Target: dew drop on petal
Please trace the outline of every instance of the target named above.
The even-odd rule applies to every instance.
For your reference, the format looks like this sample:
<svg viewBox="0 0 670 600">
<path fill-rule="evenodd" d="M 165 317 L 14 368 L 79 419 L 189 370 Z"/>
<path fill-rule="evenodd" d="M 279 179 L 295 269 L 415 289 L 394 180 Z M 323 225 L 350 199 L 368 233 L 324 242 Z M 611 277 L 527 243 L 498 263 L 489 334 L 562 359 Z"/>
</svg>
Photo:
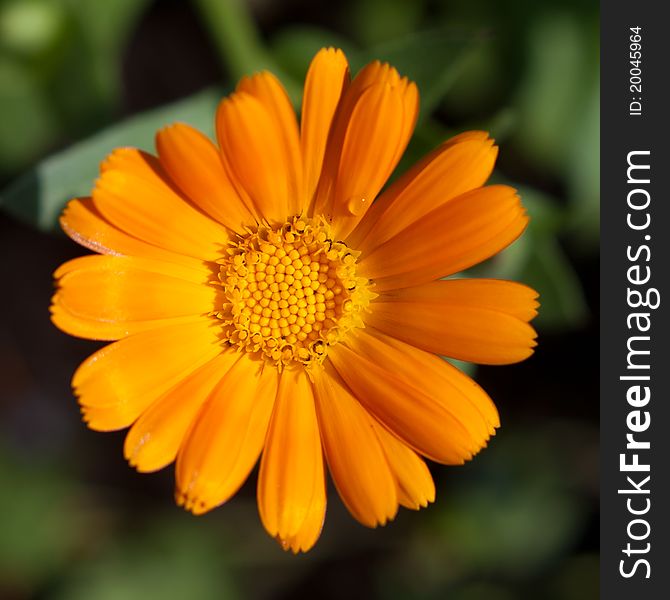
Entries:
<svg viewBox="0 0 670 600">
<path fill-rule="evenodd" d="M 364 211 L 366 207 L 367 200 L 365 198 L 358 196 L 351 196 L 347 201 L 347 209 L 352 215 L 356 216 L 360 216 Z"/>
</svg>

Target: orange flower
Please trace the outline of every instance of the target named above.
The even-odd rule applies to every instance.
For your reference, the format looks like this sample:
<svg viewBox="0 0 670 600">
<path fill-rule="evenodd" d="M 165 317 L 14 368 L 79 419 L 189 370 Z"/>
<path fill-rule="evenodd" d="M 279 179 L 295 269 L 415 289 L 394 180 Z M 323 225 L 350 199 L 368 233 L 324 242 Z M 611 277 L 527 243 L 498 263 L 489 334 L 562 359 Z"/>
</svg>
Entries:
<svg viewBox="0 0 670 600">
<path fill-rule="evenodd" d="M 124 455 L 138 471 L 155 471 L 176 460 L 176 501 L 198 515 L 233 497 L 261 456 L 258 490 L 259 513 L 267 531 L 293 552 L 309 550 L 320 535 L 326 508 L 324 456 L 340 496 L 355 518 L 370 528 L 394 518 L 399 504 L 415 510 L 433 501 L 436 489 L 421 455 L 444 464 L 461 464 L 480 450 L 499 425 L 497 410 L 483 389 L 438 355 L 487 364 L 504 364 L 523 360 L 533 352 L 535 334 L 528 322 L 536 313 L 536 292 L 517 283 L 482 279 L 442 279 L 493 256 L 521 234 L 528 221 L 514 189 L 503 185 L 483 187 L 492 170 L 498 149 L 485 132 L 468 132 L 447 141 L 382 193 L 408 142 L 418 114 L 417 87 L 387 64 L 371 63 L 351 81 L 343 52 L 325 48 L 316 55 L 307 74 L 300 127 L 281 83 L 267 72 L 242 80 L 233 94 L 221 102 L 216 117 L 217 145 L 187 125 L 177 123 L 158 132 L 156 157 L 132 148 L 117 149 L 103 163 L 91 198 L 72 199 L 61 218 L 62 227 L 75 241 L 99 253 L 67 262 L 55 272 L 59 284 L 51 308 L 53 322 L 66 333 L 84 338 L 115 341 L 92 355 L 77 369 L 72 382 L 88 426 L 100 432 L 128 427 Z"/>
</svg>

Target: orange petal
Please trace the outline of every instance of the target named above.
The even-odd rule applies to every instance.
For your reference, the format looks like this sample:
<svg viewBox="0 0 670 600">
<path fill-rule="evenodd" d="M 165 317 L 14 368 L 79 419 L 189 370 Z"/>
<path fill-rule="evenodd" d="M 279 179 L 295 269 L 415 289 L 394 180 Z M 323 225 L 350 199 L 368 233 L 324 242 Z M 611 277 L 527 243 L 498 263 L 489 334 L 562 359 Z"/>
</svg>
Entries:
<svg viewBox="0 0 670 600">
<path fill-rule="evenodd" d="M 251 359 L 249 355 L 236 353 L 237 360 L 217 386 L 201 409 L 178 455 L 176 468 L 177 502 L 195 514 L 201 514 L 221 504 L 233 496 L 247 478 L 261 453 L 277 392 L 278 374 L 275 368 L 264 367 L 263 362 Z"/>
<path fill-rule="evenodd" d="M 350 96 L 354 102 L 362 93 L 368 87 L 377 83 L 384 82 L 388 83 L 392 85 L 397 85 L 400 80 L 400 76 L 397 70 L 388 63 L 374 60 L 364 66 L 356 75 L 348 92 L 347 96 Z M 342 107 L 346 110 L 348 107 Z"/>
<path fill-rule="evenodd" d="M 113 341 L 153 329 L 176 324 L 189 322 L 193 321 L 193 316 L 179 317 L 141 321 L 126 321 L 104 322 L 75 315 L 61 306 L 59 295 L 57 294 L 53 297 L 50 309 L 51 321 L 57 327 L 70 335 L 86 339 L 102 341 Z"/>
<path fill-rule="evenodd" d="M 478 189 L 454 198 L 426 215 L 362 258 L 360 265 L 360 274 L 375 281 L 377 291 L 408 287 L 437 279 L 463 270 L 491 257 L 514 241 L 525 229 L 528 219 L 515 190 L 507 186 L 496 185 Z"/>
<path fill-rule="evenodd" d="M 334 225 L 337 237 L 344 238 L 352 230 L 365 213 L 397 163 L 411 135 L 418 112 L 418 93 L 415 85 L 399 75 L 390 65 L 373 62 L 365 67 L 356 77 L 343 95 L 335 116 L 327 145 L 322 172 L 314 201 L 314 213 L 336 218 Z"/>
<path fill-rule="evenodd" d="M 527 322 L 533 319 L 537 314 L 537 309 L 539 305 L 537 292 L 528 286 L 511 281 L 492 279 L 476 279 L 451 279 L 395 290 L 390 290 L 380 294 L 379 299 L 384 302 L 415 302 L 432 304 L 446 302 L 450 304 L 465 305 L 502 312 Z"/>
<path fill-rule="evenodd" d="M 183 199 L 166 180 L 157 159 L 138 150 L 127 148 L 117 150 L 108 158 L 93 192 L 93 200 L 96 207 L 105 218 L 120 229 L 144 241 L 171 251 L 206 260 L 215 260 L 221 257 L 229 237 L 228 231 L 221 225 L 200 212 Z"/>
<path fill-rule="evenodd" d="M 177 123 L 159 131 L 156 137 L 156 145 L 161 164 L 172 180 L 189 199 L 206 213 L 230 229 L 239 233 L 244 233 L 244 226 L 253 223 L 254 219 L 237 193 L 224 168 L 219 151 L 207 137 L 197 130 L 185 124 Z"/>
<path fill-rule="evenodd" d="M 148 472 L 158 470 L 171 463 L 175 458 L 187 431 L 199 409 L 215 386 L 222 378 L 238 358 L 238 354 L 231 350 L 221 354 L 201 367 L 192 374 L 184 379 L 151 405 L 132 426 L 125 438 L 124 455 L 131 465 L 141 472 Z"/>
<path fill-rule="evenodd" d="M 368 88 L 362 95 L 352 113 L 343 143 L 335 188 L 333 201 L 334 235 L 339 239 L 344 239 L 366 211 L 394 169 L 400 154 L 397 150 L 402 143 L 403 149 L 407 141 L 402 139 L 404 120 L 402 94 L 387 84 L 376 84 Z"/>
<path fill-rule="evenodd" d="M 506 364 L 520 361 L 532 355 L 536 334 L 527 321 L 535 315 L 537 292 L 525 286 L 507 281 L 459 279 L 433 282 L 415 287 L 383 293 L 370 305 L 371 313 L 365 317 L 367 323 L 393 336 L 425 350 L 461 360 L 485 364 Z"/>
<path fill-rule="evenodd" d="M 81 404 L 84 408 L 85 418 L 92 429 L 111 430 L 129 426 L 150 405 L 159 397 L 196 369 L 216 356 L 222 351 L 217 324 L 214 319 L 198 317 L 190 321 L 142 332 L 104 347 L 82 363 L 73 376 L 72 384 Z"/>
<path fill-rule="evenodd" d="M 326 502 L 324 470 L 320 436 L 311 384 L 304 369 L 286 369 L 282 372 L 279 388 L 262 458 L 258 482 L 258 503 L 261 519 L 268 533 L 279 540 L 283 547 L 295 551 L 307 551 L 319 536 L 325 515 Z"/>
<path fill-rule="evenodd" d="M 365 331 L 360 331 L 361 335 L 352 340 L 352 346 L 357 351 L 366 352 L 378 358 L 383 354 L 391 367 L 391 369 L 429 394 L 438 397 L 451 387 L 457 390 L 464 396 L 464 401 L 450 407 L 461 421 L 468 422 L 468 427 L 474 437 L 492 435 L 500 425 L 499 416 L 495 405 L 486 392 L 472 379 L 447 361 L 431 353 L 419 349 L 370 327 Z M 420 380 L 415 377 L 418 370 L 428 376 Z"/>
<path fill-rule="evenodd" d="M 372 335 L 360 329 L 349 336 L 346 343 L 331 348 L 329 355 L 339 373 L 365 407 L 390 429 L 416 450 L 434 460 L 450 464 L 461 464 L 484 446 L 497 421 L 497 414 L 488 397 L 475 383 L 439 358 L 376 332 Z"/>
<path fill-rule="evenodd" d="M 290 214 L 290 208 L 296 183 L 290 172 L 290 160 L 286 153 L 280 128 L 267 110 L 257 98 L 242 92 L 236 92 L 220 102 L 216 118 L 217 135 L 222 153 L 229 172 L 235 174 L 237 180 L 253 203 L 258 213 L 267 220 L 277 223 L 283 223 Z"/>
<path fill-rule="evenodd" d="M 304 167 L 304 197 L 309 203 L 314 194 L 321 172 L 328 138 L 335 113 L 341 97 L 349 82 L 349 69 L 346 57 L 340 49 L 324 48 L 319 51 L 311 62 L 305 81 L 301 120 L 301 142 L 302 160 Z"/>
<path fill-rule="evenodd" d="M 384 450 L 386 458 L 394 475 L 399 503 L 408 508 L 415 510 L 425 507 L 435 499 L 435 486 L 429 470 L 424 461 L 409 447 L 377 422 L 371 419 L 375 431 Z"/>
<path fill-rule="evenodd" d="M 187 280 L 179 276 L 183 268 L 160 261 L 130 257 L 114 257 L 97 255 L 75 261 L 80 267 L 65 272 L 58 282 L 59 288 L 57 293 L 59 306 L 74 316 L 85 319 L 116 323 L 142 321 L 211 313 L 223 302 L 222 289 L 208 283 L 212 276 L 207 271 L 200 273 L 186 269 Z M 64 272 L 62 267 L 57 273 Z"/>
<path fill-rule="evenodd" d="M 308 506 L 305 518 L 299 529 L 293 535 L 288 535 L 285 539 L 279 538 L 278 541 L 284 550 L 291 550 L 295 555 L 299 552 L 306 552 L 313 547 L 320 536 L 323 527 L 325 515 L 325 487 L 324 492 L 323 499 L 320 497 Z"/>
<path fill-rule="evenodd" d="M 498 148 L 485 132 L 466 132 L 447 141 L 394 182 L 375 202 L 357 229 L 348 240 L 352 246 L 365 253 L 379 245 L 444 203 L 457 196 L 482 186 L 490 176 L 498 153 Z"/>
<path fill-rule="evenodd" d="M 382 367 L 359 355 L 342 344 L 330 350 L 330 358 L 337 370 L 365 407 L 388 427 L 413 448 L 433 460 L 447 464 L 461 464 L 470 459 L 474 452 L 474 446 L 465 429 L 438 401 L 419 392 L 410 385 L 399 380 Z"/>
<path fill-rule="evenodd" d="M 333 480 L 344 503 L 355 518 L 367 527 L 375 527 L 394 518 L 398 508 L 395 481 L 382 447 L 373 427 L 371 417 L 351 393 L 332 366 L 327 364 L 324 371 L 314 374 L 314 386 L 318 419 L 326 457 Z"/>
<path fill-rule="evenodd" d="M 172 252 L 145 242 L 126 233 L 115 226 L 105 219 L 95 206 L 91 198 L 79 198 L 69 201 L 60 219 L 60 224 L 65 233 L 76 242 L 96 252 L 103 254 L 135 256 L 158 259 L 168 262 L 198 267 L 203 262 L 189 256 Z"/>
<path fill-rule="evenodd" d="M 302 183 L 303 169 L 300 147 L 300 137 L 296 115 L 290 100 L 284 88 L 278 79 L 271 72 L 263 71 L 252 76 L 242 78 L 238 84 L 236 90 L 250 95 L 259 100 L 273 120 L 276 130 L 280 132 L 289 171 L 289 182 L 292 186 L 289 192 L 287 216 L 291 214 L 300 214 L 304 206 L 303 187 Z"/>
<path fill-rule="evenodd" d="M 52 322 L 68 334 L 89 339 L 102 340 L 115 340 L 144 331 L 191 320 L 193 314 L 211 311 L 213 306 L 219 303 L 218 294 L 207 284 L 212 278 L 212 270 L 206 264 L 186 256 L 183 263 L 170 263 L 159 260 L 132 257 L 88 255 L 68 261 L 60 266 L 54 274 L 61 284 L 67 282 L 65 291 L 59 288 L 53 298 L 50 309 Z M 209 292 L 199 289 L 196 293 L 196 297 L 214 293 L 215 298 L 205 310 L 200 310 L 187 316 L 159 318 L 152 303 L 145 304 L 147 320 L 119 319 L 117 296 L 106 289 L 107 278 L 115 279 L 117 273 L 128 270 L 129 264 L 136 280 L 140 273 L 147 273 L 149 279 L 158 278 L 183 288 L 182 283 L 192 290 L 193 286 L 210 288 Z M 92 272 L 99 281 L 105 280 L 105 286 L 88 285 L 84 283 Z M 143 303 L 146 296 L 130 297 L 126 294 L 126 301 Z M 110 286 L 118 291 L 125 286 L 119 280 Z M 186 314 L 182 308 L 173 305 L 177 313 Z M 159 303 L 172 302 L 164 298 L 156 298 Z M 103 303 L 99 300 L 106 294 L 109 299 Z M 140 277 L 139 285 L 143 286 L 146 282 Z M 113 321 L 108 315 L 117 312 Z M 148 290 L 148 295 L 155 294 L 155 290 Z M 104 321 L 101 312 L 105 311 Z M 81 297 L 78 292 L 85 292 Z M 191 303 L 192 297 L 186 302 Z"/>
<path fill-rule="evenodd" d="M 85 255 L 65 262 L 59 266 L 53 274 L 55 279 L 60 279 L 71 273 L 80 270 L 87 270 L 105 268 L 110 268 L 117 261 L 121 261 L 117 264 L 133 264 L 142 269 L 175 277 L 190 282 L 199 284 L 213 279 L 212 265 L 201 261 L 191 260 L 184 264 L 170 263 L 157 259 L 141 257 L 125 256 Z M 215 266 L 216 273 L 219 269 Z"/>
</svg>

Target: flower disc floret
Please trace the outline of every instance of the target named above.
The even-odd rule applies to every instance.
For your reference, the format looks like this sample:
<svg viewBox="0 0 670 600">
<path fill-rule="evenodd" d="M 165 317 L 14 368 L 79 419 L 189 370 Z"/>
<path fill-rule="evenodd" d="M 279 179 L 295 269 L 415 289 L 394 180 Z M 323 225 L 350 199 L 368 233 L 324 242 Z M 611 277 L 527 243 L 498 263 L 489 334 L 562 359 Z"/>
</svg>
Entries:
<svg viewBox="0 0 670 600">
<path fill-rule="evenodd" d="M 293 217 L 277 228 L 265 223 L 230 243 L 227 257 L 220 261 L 219 280 L 224 289 L 226 300 L 218 315 L 225 325 L 225 336 L 230 343 L 249 353 L 255 354 L 280 368 L 296 363 L 309 367 L 323 363 L 329 347 L 340 341 L 347 331 L 364 325 L 361 316 L 374 296 L 368 280 L 356 275 L 356 260 L 359 254 L 342 242 L 333 240 L 328 223 L 322 218 Z"/>
</svg>

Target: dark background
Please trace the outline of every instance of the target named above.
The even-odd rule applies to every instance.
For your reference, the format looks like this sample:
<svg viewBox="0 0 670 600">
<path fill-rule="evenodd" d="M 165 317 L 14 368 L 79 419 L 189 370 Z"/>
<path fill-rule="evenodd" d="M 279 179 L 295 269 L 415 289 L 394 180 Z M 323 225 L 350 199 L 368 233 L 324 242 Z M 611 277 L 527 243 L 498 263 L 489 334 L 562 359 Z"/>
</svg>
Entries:
<svg viewBox="0 0 670 600">
<path fill-rule="evenodd" d="M 598 245 L 599 167 L 598 6 L 597 2 L 458 2 L 378 0 L 339 3 L 308 0 L 235 2 L 226 19 L 241 18 L 234 31 L 249 25 L 262 53 L 246 63 L 269 61 L 298 89 L 311 54 L 322 45 L 339 44 L 352 56 L 373 56 L 400 40 L 438 34 L 476 40 L 418 128 L 405 166 L 449 134 L 473 128 L 489 129 L 502 149 L 494 178 L 518 186 L 534 222 L 522 240 L 476 273 L 516 279 L 538 288 L 543 306 L 536 324 L 540 335 L 536 355 L 520 365 L 478 368 L 473 374 L 496 401 L 503 427 L 476 460 L 458 469 L 431 464 L 438 492 L 436 503 L 418 513 L 402 510 L 394 522 L 374 532 L 358 525 L 346 512 L 332 489 L 323 537 L 306 557 L 287 555 L 264 533 L 255 508 L 255 473 L 233 501 L 199 519 L 177 508 L 172 501 L 172 469 L 141 476 L 128 467 L 122 456 L 123 432 L 103 434 L 88 431 L 81 422 L 68 382 L 78 363 L 97 348 L 94 343 L 70 338 L 53 327 L 47 318 L 53 271 L 62 261 L 85 253 L 52 226 L 22 211 L 15 178 L 28 176 L 41 159 L 128 117 L 217 85 L 229 90 L 244 69 L 244 51 L 216 23 L 211 1 L 159 1 L 92 3 L 62 0 L 18 2 L 0 1 L 0 182 L 5 189 L 0 198 L 0 272 L 0 598 L 10 599 L 259 598 L 448 598 L 456 600 L 591 599 L 598 594 Z M 408 59 L 406 75 L 426 62 L 450 64 L 451 56 L 418 55 Z"/>
</svg>

